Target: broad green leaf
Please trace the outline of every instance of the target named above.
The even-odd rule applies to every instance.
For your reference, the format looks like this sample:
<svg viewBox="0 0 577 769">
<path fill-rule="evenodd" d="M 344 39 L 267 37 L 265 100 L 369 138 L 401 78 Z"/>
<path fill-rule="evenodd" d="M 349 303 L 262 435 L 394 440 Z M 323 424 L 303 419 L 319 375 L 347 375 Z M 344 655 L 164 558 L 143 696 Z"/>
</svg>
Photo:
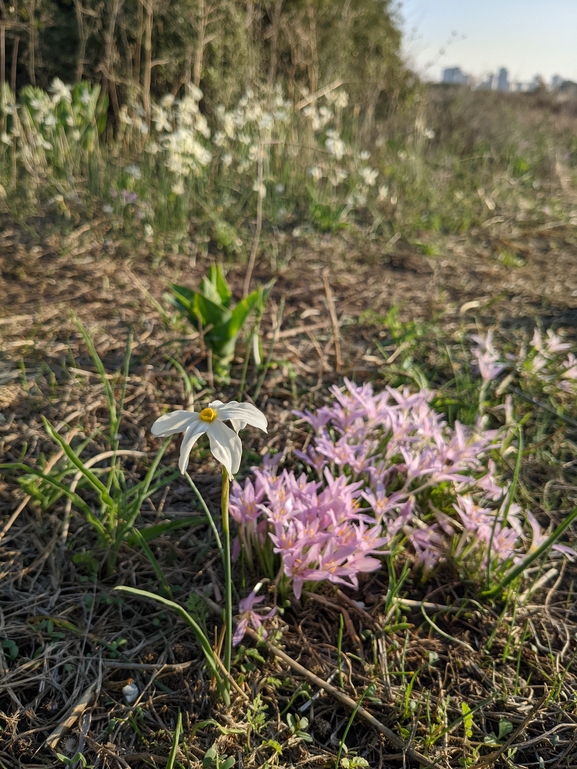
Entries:
<svg viewBox="0 0 577 769">
<path fill-rule="evenodd" d="M 194 296 L 196 295 L 196 291 L 193 290 L 179 284 L 169 283 L 169 286 L 174 295 L 185 300 L 190 303 L 194 300 Z"/>
<path fill-rule="evenodd" d="M 225 334 L 228 339 L 235 337 L 239 332 L 243 326 L 252 310 L 262 298 L 262 293 L 261 289 L 257 289 L 238 303 L 232 312 L 230 319 L 226 325 L 226 329 Z"/>
<path fill-rule="evenodd" d="M 219 293 L 217 287 L 207 275 L 201 281 L 199 294 L 202 294 L 209 299 L 216 305 L 224 307 Z"/>
<path fill-rule="evenodd" d="M 211 283 L 215 286 L 223 305 L 228 308 L 232 297 L 232 292 L 223 273 L 220 265 L 216 264 L 210 266 L 209 275 Z"/>
<path fill-rule="evenodd" d="M 212 325 L 215 329 L 220 327 L 227 323 L 231 316 L 231 312 L 221 304 L 214 302 L 209 298 L 201 293 L 197 293 L 195 297 L 194 304 L 196 311 L 204 326 Z"/>
</svg>

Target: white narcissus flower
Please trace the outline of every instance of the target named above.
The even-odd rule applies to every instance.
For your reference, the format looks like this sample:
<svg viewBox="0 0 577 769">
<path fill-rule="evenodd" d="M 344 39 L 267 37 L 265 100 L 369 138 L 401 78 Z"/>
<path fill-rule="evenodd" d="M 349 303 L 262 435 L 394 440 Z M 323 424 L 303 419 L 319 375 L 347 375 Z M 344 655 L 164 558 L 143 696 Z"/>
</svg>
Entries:
<svg viewBox="0 0 577 769">
<path fill-rule="evenodd" d="M 226 469 L 231 478 L 239 470 L 242 452 L 242 443 L 237 433 L 248 424 L 267 432 L 267 420 L 263 413 L 252 404 L 233 401 L 225 404 L 217 400 L 210 403 L 208 407 L 198 413 L 185 411 L 174 411 L 157 419 L 151 429 L 153 435 L 164 437 L 184 431 L 180 454 L 179 465 L 181 473 L 185 473 L 188 465 L 190 452 L 200 436 L 207 433 L 212 454 Z M 233 430 L 226 426 L 223 421 L 230 421 Z"/>
</svg>

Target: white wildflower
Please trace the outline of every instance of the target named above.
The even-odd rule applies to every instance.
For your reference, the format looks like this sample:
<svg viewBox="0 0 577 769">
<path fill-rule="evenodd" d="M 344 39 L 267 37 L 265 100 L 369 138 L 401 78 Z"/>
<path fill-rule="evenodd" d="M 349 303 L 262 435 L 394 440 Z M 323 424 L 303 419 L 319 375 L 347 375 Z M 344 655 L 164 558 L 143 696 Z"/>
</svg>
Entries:
<svg viewBox="0 0 577 769">
<path fill-rule="evenodd" d="M 55 105 L 63 101 L 70 103 L 72 102 L 72 95 L 70 87 L 64 84 L 59 78 L 55 78 L 52 83 L 50 90 L 53 95 L 52 99 Z"/>
<path fill-rule="evenodd" d="M 360 175 L 367 186 L 374 186 L 376 182 L 378 175 L 378 171 L 369 167 L 364 167 L 360 169 Z"/>
<path fill-rule="evenodd" d="M 314 166 L 309 168 L 307 172 L 312 178 L 314 182 L 319 182 L 323 177 L 323 173 L 322 169 L 318 166 Z"/>
<path fill-rule="evenodd" d="M 377 201 L 381 202 L 385 201 L 388 197 L 389 193 L 389 189 L 388 185 L 383 185 L 379 187 L 378 192 Z"/>
<path fill-rule="evenodd" d="M 233 402 L 225 404 L 217 400 L 210 403 L 208 407 L 197 413 L 185 411 L 174 411 L 157 419 L 151 429 L 153 435 L 165 437 L 184 431 L 184 437 L 181 445 L 179 465 L 181 473 L 185 473 L 188 465 L 190 452 L 200 436 L 207 433 L 212 454 L 226 469 L 230 478 L 239 470 L 242 452 L 242 443 L 237 433 L 248 424 L 267 432 L 267 419 L 253 404 Z M 233 429 L 226 426 L 223 421 L 230 421 Z"/>
</svg>

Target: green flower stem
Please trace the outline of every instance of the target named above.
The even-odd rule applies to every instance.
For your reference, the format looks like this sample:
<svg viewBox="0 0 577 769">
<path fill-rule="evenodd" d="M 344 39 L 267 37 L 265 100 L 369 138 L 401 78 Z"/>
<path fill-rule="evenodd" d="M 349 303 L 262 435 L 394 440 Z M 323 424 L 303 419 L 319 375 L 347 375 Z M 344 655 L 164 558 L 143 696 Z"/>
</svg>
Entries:
<svg viewBox="0 0 577 769">
<path fill-rule="evenodd" d="M 221 539 L 212 515 L 205 501 L 193 480 L 186 471 L 185 476 L 189 484 L 193 490 L 199 502 L 202 509 L 207 517 L 215 538 L 217 546 L 219 550 L 225 571 L 226 573 L 226 560 Z"/>
<path fill-rule="evenodd" d="M 229 515 L 229 478 L 227 470 L 223 466 L 222 475 L 221 515 L 224 544 L 224 561 L 226 602 L 225 613 L 225 632 L 224 665 L 227 672 L 230 672 L 232 651 L 232 633 L 233 629 L 232 608 L 232 589 L 231 556 L 230 524 Z"/>
<path fill-rule="evenodd" d="M 482 593 L 483 597 L 494 598 L 500 595 L 503 590 L 513 581 L 518 577 L 536 560 L 547 553 L 566 530 L 577 518 L 577 507 L 551 534 L 535 551 L 531 553 L 520 563 L 505 575 L 498 585 L 493 588 Z"/>
</svg>

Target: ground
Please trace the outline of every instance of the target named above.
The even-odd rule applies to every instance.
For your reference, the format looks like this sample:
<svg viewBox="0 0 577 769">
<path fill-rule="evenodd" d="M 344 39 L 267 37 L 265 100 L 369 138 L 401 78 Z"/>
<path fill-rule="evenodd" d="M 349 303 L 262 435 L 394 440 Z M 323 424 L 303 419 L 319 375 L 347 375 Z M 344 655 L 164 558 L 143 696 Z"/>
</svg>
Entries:
<svg viewBox="0 0 577 769">
<path fill-rule="evenodd" d="M 264 646 L 247 640 L 235 664 L 238 682 L 251 703 L 235 692 L 229 710 L 218 703 L 192 634 L 176 616 L 144 601 L 127 601 L 112 590 L 119 583 L 157 591 L 156 575 L 139 547 L 124 545 L 115 570 L 105 571 L 106 552 L 95 546 L 89 527 L 61 500 L 47 511 L 6 472 L 0 485 L 4 522 L 0 535 L 2 650 L 0 692 L 0 767 L 56 766 L 55 750 L 70 757 L 78 750 L 98 767 L 199 766 L 209 746 L 243 766 L 333 766 L 352 711 L 326 693 L 310 702 L 318 687 Z M 390 578 L 384 570 L 368 576 L 358 594 L 326 590 L 291 603 L 276 623 L 277 641 L 291 658 L 326 682 L 340 660 L 339 616 L 343 617 L 342 651 L 347 663 L 339 686 L 406 745 L 403 752 L 357 712 L 346 738 L 351 763 L 356 752 L 375 767 L 420 766 L 423 752 L 438 766 L 498 766 L 572 767 L 577 763 L 576 658 L 575 565 L 568 563 L 523 600 L 482 605 L 465 600 L 466 587 L 452 574 L 439 574 L 430 583 L 407 582 L 396 606 L 402 615 L 383 613 Z M 262 326 L 262 350 L 272 363 L 262 382 L 250 364 L 243 391 L 266 412 L 271 428 L 267 436 L 251 434 L 242 474 L 268 449 L 288 454 L 307 440 L 307 429 L 291 420 L 291 410 L 325 401 L 328 387 L 346 377 L 380 386 L 398 381 L 399 350 L 410 342 L 426 351 L 439 341 L 494 326 L 511 339 L 541 323 L 575 335 L 577 323 L 577 239 L 574 226 L 541 228 L 490 220 L 484 228 L 461 235 L 429 235 L 416 242 L 372 239 L 353 229 L 325 235 L 307 231 L 270 234 L 263 239 L 253 283 L 276 279 Z M 71 314 L 86 325 L 108 373 L 121 368 L 130 329 L 132 354 L 120 429 L 120 449 L 152 455 L 161 443 L 150 435 L 151 422 L 166 408 L 191 405 L 185 381 L 173 358 L 197 384 L 196 402 L 206 400 L 214 386 L 227 400 L 238 396 L 245 352 L 240 345 L 230 383 L 216 386 L 199 335 L 174 316 L 163 298 L 169 280 L 195 287 L 210 262 L 224 257 L 208 242 L 186 254 L 150 254 L 139 244 L 129 247 L 102 220 L 62 233 L 36 234 L 5 222 L 0 237 L 0 385 L 0 455 L 3 462 L 38 464 L 55 458 L 56 448 L 43 427 L 42 415 L 72 440 L 93 436 L 89 456 L 105 450 L 106 393 Z M 176 530 L 154 541 L 154 552 L 176 600 L 185 603 L 203 590 L 219 603 L 221 578 L 210 530 L 203 524 Z M 196 510 L 189 488 L 176 476 L 141 511 L 145 523 L 188 516 Z M 194 456 L 193 476 L 211 503 L 218 506 L 220 476 L 204 452 Z M 128 454 L 124 472 L 133 484 L 144 476 L 145 458 Z M 228 258 L 228 278 L 240 297 L 245 267 Z M 301 727 L 313 740 L 303 739 L 286 718 L 308 702 Z M 121 690 L 133 678 L 141 695 L 135 706 L 128 706 Z M 184 736 L 173 759 L 168 758 L 180 711 Z M 179 453 L 174 440 L 163 459 L 169 473 Z M 197 598 L 211 633 L 218 646 L 218 628 Z M 70 715 L 58 744 L 49 737 Z M 464 702 L 473 712 L 475 731 L 469 731 Z"/>
</svg>

